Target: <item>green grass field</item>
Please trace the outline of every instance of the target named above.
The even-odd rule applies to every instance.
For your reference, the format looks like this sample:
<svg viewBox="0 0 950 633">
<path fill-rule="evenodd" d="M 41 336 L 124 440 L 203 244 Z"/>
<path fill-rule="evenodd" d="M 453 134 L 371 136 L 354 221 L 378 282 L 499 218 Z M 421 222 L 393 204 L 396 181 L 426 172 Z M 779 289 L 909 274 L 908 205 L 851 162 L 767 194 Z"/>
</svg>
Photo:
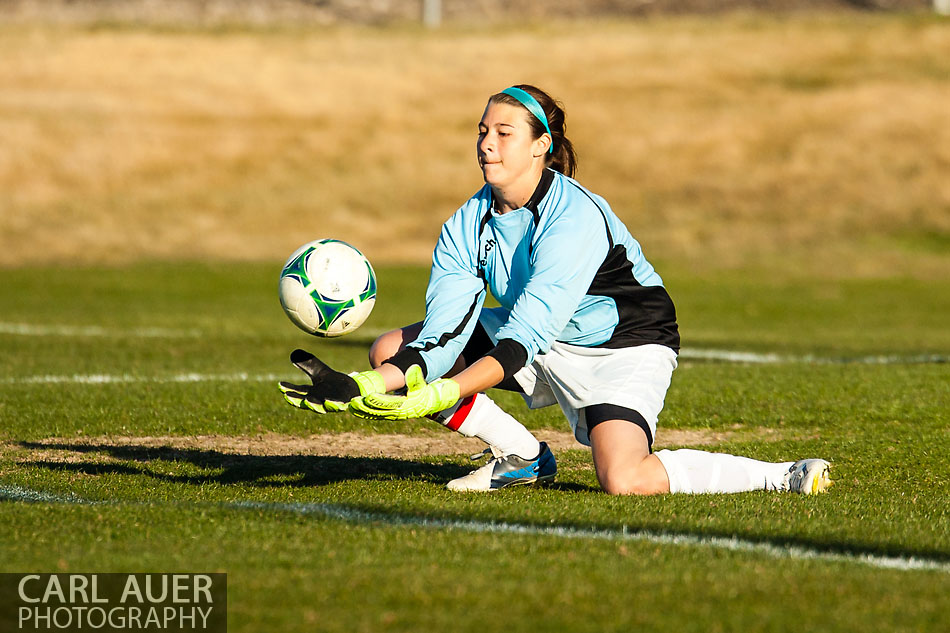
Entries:
<svg viewBox="0 0 950 633">
<path fill-rule="evenodd" d="M 598 491 L 588 450 L 560 450 L 558 482 L 552 488 L 512 490 L 489 496 L 450 495 L 443 484 L 470 469 L 466 449 L 442 455 L 351 455 L 317 455 L 286 449 L 286 442 L 332 433 L 445 439 L 452 434 L 428 422 L 373 423 L 346 416 L 318 416 L 288 407 L 273 383 L 297 377 L 286 356 L 293 347 L 307 347 L 343 369 L 361 368 L 372 333 L 420 319 L 426 270 L 382 267 L 378 308 L 361 331 L 337 341 L 315 340 L 295 330 L 275 299 L 278 264 L 152 264 L 106 269 L 0 269 L 0 572 L 227 571 L 230 631 L 480 631 L 506 625 L 545 631 L 735 630 L 942 631 L 950 620 L 950 431 L 950 335 L 945 320 L 950 304 L 947 282 L 896 279 L 822 282 L 723 272 L 699 275 L 660 265 L 680 313 L 685 349 L 661 418 L 660 446 L 664 429 L 704 441 L 708 447 L 776 461 L 814 455 L 831 459 L 836 486 L 817 498 L 764 493 L 614 499 Z M 567 430 L 558 410 L 528 411 L 514 395 L 497 392 L 498 400 L 534 430 Z M 733 362 L 699 357 L 703 349 L 779 355 L 779 362 Z M 227 449 L 225 440 L 256 440 L 254 450 Z M 884 560 L 920 562 L 923 568 L 883 568 Z"/>
<path fill-rule="evenodd" d="M 950 620 L 950 192 L 950 21 L 928 13 L 803 12 L 525 24 L 449 24 L 442 28 L 230 24 L 224 28 L 143 20 L 0 21 L 0 572 L 227 572 L 230 631 L 481 632 L 502 627 L 532 631 L 947 631 Z M 482 183 L 472 155 L 475 126 L 487 95 L 523 80 L 543 86 L 564 101 L 580 159 L 579 179 L 611 202 L 661 272 L 678 308 L 684 347 L 659 425 L 658 447 L 702 447 L 776 461 L 816 455 L 833 461 L 834 488 L 818 498 L 761 493 L 613 499 L 599 491 L 588 450 L 564 437 L 568 426 L 557 409 L 529 411 L 514 393 L 493 392 L 498 402 L 540 435 L 559 440 L 557 484 L 484 496 L 451 495 L 443 485 L 471 468 L 472 443 L 430 422 L 374 423 L 344 415 L 318 416 L 286 405 L 275 382 L 301 377 L 286 359 L 295 346 L 310 349 L 341 370 L 364 368 L 367 347 L 378 333 L 422 318 L 427 259 L 441 221 Z M 281 259 L 303 241 L 328 235 L 357 243 L 378 266 L 380 298 L 371 320 L 355 334 L 330 342 L 303 335 L 285 318 L 276 299 Z"/>
</svg>

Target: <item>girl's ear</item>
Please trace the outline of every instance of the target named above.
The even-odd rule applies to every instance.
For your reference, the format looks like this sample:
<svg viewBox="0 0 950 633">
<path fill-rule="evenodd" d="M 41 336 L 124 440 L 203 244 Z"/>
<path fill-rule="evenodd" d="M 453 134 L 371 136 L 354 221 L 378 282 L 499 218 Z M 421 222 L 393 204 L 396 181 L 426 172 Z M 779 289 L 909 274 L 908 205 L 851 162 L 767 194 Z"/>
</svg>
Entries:
<svg viewBox="0 0 950 633">
<path fill-rule="evenodd" d="M 549 134 L 545 133 L 540 136 L 539 138 L 534 140 L 534 150 L 533 157 L 539 157 L 547 154 L 550 147 L 553 142 L 553 140 Z"/>
</svg>

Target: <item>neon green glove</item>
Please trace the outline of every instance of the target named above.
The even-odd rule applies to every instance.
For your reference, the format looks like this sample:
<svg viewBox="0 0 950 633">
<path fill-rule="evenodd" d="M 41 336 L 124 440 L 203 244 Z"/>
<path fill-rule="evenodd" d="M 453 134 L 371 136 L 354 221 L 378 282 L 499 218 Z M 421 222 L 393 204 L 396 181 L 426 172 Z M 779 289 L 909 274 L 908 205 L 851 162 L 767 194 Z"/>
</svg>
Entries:
<svg viewBox="0 0 950 633">
<path fill-rule="evenodd" d="M 377 420 L 403 420 L 423 417 L 441 411 L 454 405 L 460 398 L 460 387 L 456 381 L 449 379 L 440 379 L 427 384 L 419 365 L 412 365 L 406 373 L 407 395 L 399 396 L 381 393 L 369 394 L 353 398 L 349 404 L 349 411 L 358 417 Z"/>
</svg>

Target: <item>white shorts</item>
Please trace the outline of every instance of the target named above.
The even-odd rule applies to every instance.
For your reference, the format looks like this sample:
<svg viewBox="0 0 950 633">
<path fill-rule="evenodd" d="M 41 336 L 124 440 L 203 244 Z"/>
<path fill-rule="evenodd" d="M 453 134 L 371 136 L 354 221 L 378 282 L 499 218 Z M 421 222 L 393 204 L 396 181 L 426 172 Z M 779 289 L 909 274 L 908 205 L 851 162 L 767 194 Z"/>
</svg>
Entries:
<svg viewBox="0 0 950 633">
<path fill-rule="evenodd" d="M 532 363 L 515 373 L 513 377 L 522 388 L 525 401 L 532 409 L 558 404 L 566 417 L 578 442 L 591 446 L 583 408 L 599 404 L 610 404 L 636 410 L 650 426 L 651 438 L 655 438 L 658 416 L 663 407 L 666 393 L 670 385 L 673 370 L 677 367 L 676 353 L 666 346 L 654 344 L 616 349 L 584 347 L 555 342 L 547 353 L 537 355 Z M 495 334 L 507 318 L 507 310 L 482 309 L 479 321 L 493 342 L 498 343 Z"/>
</svg>

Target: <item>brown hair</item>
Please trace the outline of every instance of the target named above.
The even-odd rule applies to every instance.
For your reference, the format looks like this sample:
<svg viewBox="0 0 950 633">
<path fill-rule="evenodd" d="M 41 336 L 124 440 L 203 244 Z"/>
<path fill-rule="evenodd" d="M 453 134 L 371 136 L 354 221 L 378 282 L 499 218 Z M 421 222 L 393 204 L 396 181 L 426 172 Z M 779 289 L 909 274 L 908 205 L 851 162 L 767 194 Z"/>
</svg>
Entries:
<svg viewBox="0 0 950 633">
<path fill-rule="evenodd" d="M 572 143 L 565 135 L 566 129 L 565 112 L 562 104 L 540 89 L 532 85 L 522 84 L 514 86 L 530 94 L 538 103 L 544 111 L 548 121 L 553 143 L 553 152 L 547 155 L 547 166 L 569 177 L 573 177 L 577 166 L 577 157 Z M 503 93 L 498 93 L 490 96 L 489 103 L 503 103 L 524 108 L 527 113 L 527 120 L 535 138 L 539 138 L 547 132 L 542 122 L 527 110 L 522 103 L 510 95 Z"/>
</svg>

